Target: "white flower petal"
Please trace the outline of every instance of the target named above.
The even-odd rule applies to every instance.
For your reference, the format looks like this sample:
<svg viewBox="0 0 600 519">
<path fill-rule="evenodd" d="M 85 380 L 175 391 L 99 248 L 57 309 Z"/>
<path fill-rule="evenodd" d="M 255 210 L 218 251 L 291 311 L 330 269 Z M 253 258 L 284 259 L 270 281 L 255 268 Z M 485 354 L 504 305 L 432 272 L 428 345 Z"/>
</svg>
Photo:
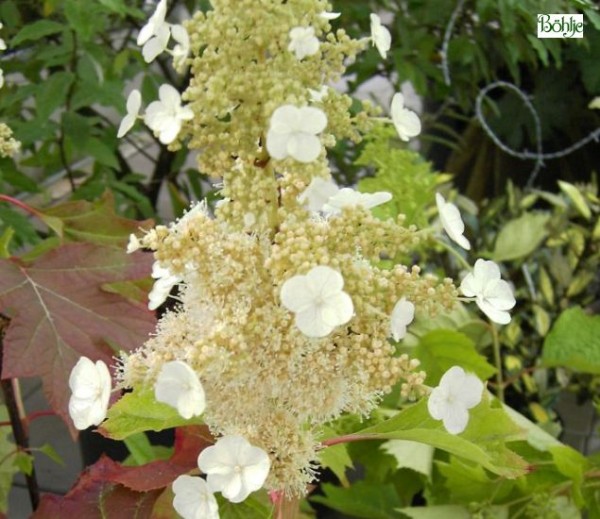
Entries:
<svg viewBox="0 0 600 519">
<path fill-rule="evenodd" d="M 413 303 L 402 297 L 396 304 L 392 312 L 390 325 L 392 338 L 396 341 L 401 340 L 406 335 L 407 327 L 414 319 L 415 308 Z"/>
<path fill-rule="evenodd" d="M 153 15 L 149 19 L 146 25 L 144 25 L 140 31 L 137 40 L 137 45 L 143 45 L 153 36 L 157 34 L 160 29 L 165 23 L 165 19 L 167 8 L 166 0 L 160 0 Z"/>
<path fill-rule="evenodd" d="M 334 196 L 339 191 L 338 187 L 331 179 L 327 180 L 320 177 L 314 177 L 305 190 L 298 197 L 298 202 L 303 205 L 306 204 L 309 211 L 316 212 L 321 211 L 324 205 L 330 197 Z"/>
<path fill-rule="evenodd" d="M 315 135 L 322 132 L 327 127 L 327 116 L 320 108 L 312 107 L 302 107 L 299 114 L 300 118 L 299 122 L 300 124 L 298 129 L 303 132 Z"/>
<path fill-rule="evenodd" d="M 287 142 L 287 151 L 289 156 L 302 163 L 309 163 L 315 160 L 320 154 L 322 149 L 320 140 L 317 136 L 306 133 L 297 132 L 290 137 Z"/>
<path fill-rule="evenodd" d="M 400 138 L 405 141 L 420 134 L 421 130 L 421 122 L 417 115 L 411 110 L 404 108 L 404 96 L 400 93 L 396 93 L 392 99 L 391 108 L 391 117 L 394 125 Z"/>
<path fill-rule="evenodd" d="M 172 487 L 174 494 L 173 506 L 176 512 L 184 519 L 219 519 L 218 504 L 215 497 L 210 491 L 206 483 L 202 478 L 185 475 L 181 475 L 173 482 Z"/>
<path fill-rule="evenodd" d="M 95 363 L 86 357 L 81 357 L 70 373 L 69 384 L 72 393 L 69 403 L 69 413 L 77 429 L 82 430 L 86 429 L 92 425 L 99 425 L 106 417 L 112 384 L 109 370 L 105 363 L 100 360 Z"/>
<path fill-rule="evenodd" d="M 341 16 L 341 12 L 321 12 L 319 16 L 324 19 L 327 20 L 333 20 L 338 18 Z"/>
<path fill-rule="evenodd" d="M 450 405 L 447 409 L 443 419 L 444 428 L 451 434 L 461 434 L 465 429 L 469 420 L 469 413 L 465 407 L 458 405 Z"/>
<path fill-rule="evenodd" d="M 477 305 L 484 314 L 492 321 L 498 324 L 504 325 L 509 323 L 511 319 L 510 313 L 498 309 L 489 302 L 487 300 L 478 298 L 476 301 Z"/>
<path fill-rule="evenodd" d="M 296 55 L 296 59 L 301 60 L 306 57 L 316 54 L 319 50 L 320 44 L 319 40 L 315 37 L 315 32 L 313 27 L 295 27 L 291 29 L 289 34 L 290 42 L 288 46 L 288 50 Z"/>
<path fill-rule="evenodd" d="M 391 47 L 391 35 L 388 29 L 382 25 L 380 17 L 376 14 L 370 14 L 371 26 L 371 36 L 373 44 L 376 47 L 383 59 L 385 59 Z"/>
<path fill-rule="evenodd" d="M 440 194 L 436 192 L 436 202 L 441 222 L 446 232 L 450 238 L 466 250 L 470 250 L 470 244 L 466 237 L 463 236 L 465 226 L 458 208 L 454 204 L 445 201 L 444 197 Z"/>
<path fill-rule="evenodd" d="M 186 419 L 201 415 L 204 411 L 206 403 L 204 390 L 195 372 L 189 365 L 182 361 L 170 361 L 163 365 L 155 383 L 154 390 L 156 400 L 176 408 L 181 416 Z"/>
</svg>

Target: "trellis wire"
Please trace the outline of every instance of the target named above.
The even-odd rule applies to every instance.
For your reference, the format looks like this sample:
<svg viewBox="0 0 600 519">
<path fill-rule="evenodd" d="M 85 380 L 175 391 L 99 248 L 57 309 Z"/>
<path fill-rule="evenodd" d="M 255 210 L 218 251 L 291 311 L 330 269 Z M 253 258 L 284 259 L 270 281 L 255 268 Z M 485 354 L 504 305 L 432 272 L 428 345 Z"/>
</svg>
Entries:
<svg viewBox="0 0 600 519">
<path fill-rule="evenodd" d="M 541 168 L 545 166 L 544 161 L 564 157 L 593 141 L 598 141 L 600 137 L 600 127 L 592 131 L 588 135 L 571 145 L 559 151 L 544 154 L 543 149 L 540 118 L 528 95 L 514 84 L 504 81 L 496 81 L 480 89 L 476 101 L 475 114 L 485 132 L 498 148 L 511 156 L 524 160 L 535 160 L 535 165 L 529 176 L 526 186 L 532 187 Z M 505 88 L 516 94 L 523 102 L 533 117 L 535 129 L 535 139 L 536 151 L 534 152 L 516 150 L 503 143 L 492 129 L 483 115 L 482 104 L 488 92 L 496 88 Z M 441 66 L 445 83 L 448 87 L 452 85 L 448 57 L 448 50 L 455 24 L 463 8 L 465 0 L 458 0 L 445 29 L 441 52 L 442 61 Z"/>
</svg>

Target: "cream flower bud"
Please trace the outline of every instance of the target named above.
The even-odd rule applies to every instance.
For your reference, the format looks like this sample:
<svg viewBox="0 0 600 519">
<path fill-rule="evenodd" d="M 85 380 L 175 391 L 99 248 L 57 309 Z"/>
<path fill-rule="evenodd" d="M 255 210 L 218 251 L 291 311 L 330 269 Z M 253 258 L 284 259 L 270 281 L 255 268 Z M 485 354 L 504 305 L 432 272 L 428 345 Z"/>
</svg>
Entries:
<svg viewBox="0 0 600 519">
<path fill-rule="evenodd" d="M 72 393 L 69 403 L 69 413 L 77 430 L 83 430 L 93 425 L 99 425 L 106 417 L 111 389 L 111 377 L 107 366 L 101 359 L 95 363 L 87 357 L 81 357 L 72 370 L 69 379 L 69 386 Z"/>
<path fill-rule="evenodd" d="M 244 437 L 232 435 L 220 438 L 215 445 L 204 449 L 198 457 L 198 465 L 201 471 L 207 475 L 208 488 L 214 492 L 221 492 L 224 497 L 234 503 L 239 503 L 246 499 L 250 493 L 260 489 L 263 485 L 269 473 L 270 467 L 270 460 L 268 454 L 260 448 L 252 446 Z"/>
</svg>

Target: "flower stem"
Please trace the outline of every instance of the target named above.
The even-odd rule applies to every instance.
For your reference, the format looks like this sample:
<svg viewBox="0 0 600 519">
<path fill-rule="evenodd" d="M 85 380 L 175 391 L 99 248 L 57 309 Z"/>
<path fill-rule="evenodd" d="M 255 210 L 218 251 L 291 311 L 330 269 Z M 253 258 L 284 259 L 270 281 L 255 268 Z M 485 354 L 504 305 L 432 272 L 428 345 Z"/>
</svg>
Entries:
<svg viewBox="0 0 600 519">
<path fill-rule="evenodd" d="M 503 403 L 505 402 L 503 372 L 501 349 L 499 340 L 498 333 L 496 326 L 493 322 L 490 322 L 490 329 L 492 337 L 493 348 L 494 356 L 494 361 L 497 372 L 496 374 L 497 394 L 498 399 Z"/>
<path fill-rule="evenodd" d="M 447 250 L 447 251 L 457 259 L 460 264 L 470 271 L 472 268 L 471 266 L 461 254 L 450 245 L 442 240 L 438 239 L 437 243 Z"/>
</svg>

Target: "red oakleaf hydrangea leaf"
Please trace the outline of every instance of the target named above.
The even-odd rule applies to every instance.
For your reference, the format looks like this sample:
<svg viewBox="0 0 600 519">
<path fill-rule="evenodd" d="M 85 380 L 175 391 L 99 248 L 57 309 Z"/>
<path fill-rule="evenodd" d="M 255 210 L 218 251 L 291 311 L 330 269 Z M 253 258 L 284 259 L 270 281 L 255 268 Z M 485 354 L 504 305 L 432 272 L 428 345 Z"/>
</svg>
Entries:
<svg viewBox="0 0 600 519">
<path fill-rule="evenodd" d="M 102 289 L 102 284 L 145 278 L 151 271 L 152 255 L 140 253 L 128 255 L 121 249 L 81 243 L 73 243 L 60 246 L 46 253 L 29 264 L 15 258 L 0 261 L 0 312 L 11 319 L 4 338 L 2 378 L 41 376 L 45 394 L 52 407 L 75 432 L 67 410 L 69 396 L 68 379 L 71 369 L 82 355 L 111 365 L 113 352 L 109 344 L 126 351 L 139 347 L 155 327 L 155 316 L 145 306 Z"/>
<path fill-rule="evenodd" d="M 122 519 L 158 517 L 153 512 L 155 503 L 165 488 L 169 486 L 179 475 L 187 473 L 196 468 L 198 454 L 206 447 L 214 442 L 206 426 L 190 426 L 176 429 L 175 451 L 169 460 L 159 460 L 137 467 L 126 467 L 104 456 L 82 474 L 73 488 L 64 496 L 45 495 L 32 519 L 63 519 L 67 517 L 91 519 L 99 518 Z M 167 503 L 160 506 L 162 517 L 178 517 L 172 508 L 172 495 L 166 496 Z"/>
</svg>

